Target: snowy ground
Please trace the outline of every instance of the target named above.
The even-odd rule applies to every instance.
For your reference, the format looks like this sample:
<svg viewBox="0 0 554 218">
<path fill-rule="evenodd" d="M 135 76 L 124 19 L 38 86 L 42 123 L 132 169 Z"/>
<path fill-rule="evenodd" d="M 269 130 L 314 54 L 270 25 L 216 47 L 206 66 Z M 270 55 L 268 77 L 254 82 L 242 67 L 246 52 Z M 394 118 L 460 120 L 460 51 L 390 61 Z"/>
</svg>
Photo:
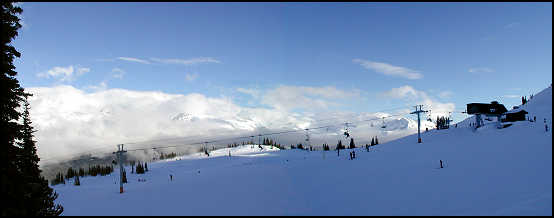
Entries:
<svg viewBox="0 0 554 218">
<path fill-rule="evenodd" d="M 119 194 L 118 169 L 110 176 L 81 178 L 81 187 L 69 184 L 53 186 L 60 196 L 57 201 L 65 207 L 64 215 L 552 215 L 552 131 L 545 132 L 542 117 L 548 118 L 550 128 L 552 118 L 551 87 L 529 102 L 525 109 L 536 115 L 539 122 L 515 122 L 513 126 L 503 129 L 496 129 L 492 123 L 475 131 L 466 127 L 422 133 L 423 143 L 417 144 L 417 134 L 373 147 L 367 152 L 361 148 L 355 149 L 357 160 L 348 160 L 349 149 L 341 151 L 339 157 L 335 151 L 276 150 L 267 145 L 261 151 L 256 144 L 214 151 L 209 157 L 198 154 L 148 164 L 150 171 L 141 175 L 128 173 L 128 183 L 123 194 Z M 439 160 L 443 160 L 445 167 L 439 169 Z M 169 178 L 169 174 L 173 174 L 173 182 Z M 147 180 L 139 183 L 139 178 Z"/>
</svg>

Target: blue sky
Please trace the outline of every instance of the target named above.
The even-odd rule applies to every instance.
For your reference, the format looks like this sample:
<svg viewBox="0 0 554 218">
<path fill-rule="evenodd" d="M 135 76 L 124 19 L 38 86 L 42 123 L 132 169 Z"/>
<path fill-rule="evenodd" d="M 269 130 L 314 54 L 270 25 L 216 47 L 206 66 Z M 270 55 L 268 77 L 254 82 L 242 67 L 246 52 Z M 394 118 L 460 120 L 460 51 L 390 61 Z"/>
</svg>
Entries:
<svg viewBox="0 0 554 218">
<path fill-rule="evenodd" d="M 24 87 L 50 87 L 68 85 L 90 92 L 116 88 L 139 91 L 157 91 L 173 94 L 199 93 L 209 97 L 228 97 L 242 107 L 276 107 L 260 96 L 282 87 L 297 87 L 312 88 L 333 87 L 340 93 L 358 93 L 353 97 L 342 98 L 334 95 L 324 100 L 338 103 L 324 110 L 333 111 L 372 112 L 416 103 L 431 99 L 434 103 L 455 105 L 455 111 L 464 111 L 466 103 L 497 100 L 509 107 L 520 103 L 520 96 L 535 93 L 547 87 L 552 81 L 552 3 L 29 3 L 22 3 L 24 27 L 13 44 L 23 55 L 16 62 L 18 77 Z M 463 115 L 455 114 L 454 121 L 460 121 Z M 310 94 L 322 96 L 319 91 Z"/>
</svg>

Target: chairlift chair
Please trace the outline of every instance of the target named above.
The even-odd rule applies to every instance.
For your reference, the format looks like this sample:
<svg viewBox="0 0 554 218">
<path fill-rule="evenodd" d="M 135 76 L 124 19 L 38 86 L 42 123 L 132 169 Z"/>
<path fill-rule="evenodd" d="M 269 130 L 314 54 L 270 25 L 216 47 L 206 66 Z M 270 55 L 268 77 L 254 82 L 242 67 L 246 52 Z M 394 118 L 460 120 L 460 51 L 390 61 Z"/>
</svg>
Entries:
<svg viewBox="0 0 554 218">
<path fill-rule="evenodd" d="M 345 123 L 345 130 L 344 134 L 347 139 L 348 137 L 349 139 L 350 135 L 348 128 L 348 123 Z"/>
<path fill-rule="evenodd" d="M 431 115 L 431 110 L 429 110 L 428 118 L 427 121 L 432 122 Z"/>
</svg>

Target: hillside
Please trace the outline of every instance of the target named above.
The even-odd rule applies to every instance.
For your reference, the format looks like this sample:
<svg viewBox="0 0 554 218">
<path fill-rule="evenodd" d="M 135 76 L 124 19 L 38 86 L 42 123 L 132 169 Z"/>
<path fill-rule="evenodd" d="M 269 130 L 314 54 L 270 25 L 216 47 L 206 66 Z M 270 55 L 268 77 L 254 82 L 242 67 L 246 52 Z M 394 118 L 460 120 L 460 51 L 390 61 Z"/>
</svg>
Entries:
<svg viewBox="0 0 554 218">
<path fill-rule="evenodd" d="M 118 170 L 106 177 L 86 177 L 81 179 L 81 186 L 74 186 L 70 184 L 53 186 L 60 195 L 57 201 L 65 207 L 64 215 L 552 215 L 552 131 L 545 132 L 543 118 L 552 126 L 552 94 L 550 86 L 522 107 L 536 117 L 538 122 L 516 122 L 508 128 L 496 129 L 491 123 L 475 131 L 463 125 L 445 130 L 431 130 L 422 134 L 423 143 L 418 144 L 416 134 L 375 146 L 367 153 L 364 148 L 356 148 L 356 159 L 348 160 L 348 150 L 340 150 L 340 156 L 334 151 L 277 150 L 267 146 L 260 150 L 257 145 L 248 145 L 214 151 L 210 157 L 197 154 L 157 162 L 149 164 L 150 171 L 142 175 L 128 173 L 129 184 L 125 184 L 125 193 L 119 194 Z M 444 161 L 444 168 L 440 168 L 439 160 Z M 147 180 L 139 183 L 138 178 Z M 173 182 L 168 178 L 173 174 Z"/>
</svg>

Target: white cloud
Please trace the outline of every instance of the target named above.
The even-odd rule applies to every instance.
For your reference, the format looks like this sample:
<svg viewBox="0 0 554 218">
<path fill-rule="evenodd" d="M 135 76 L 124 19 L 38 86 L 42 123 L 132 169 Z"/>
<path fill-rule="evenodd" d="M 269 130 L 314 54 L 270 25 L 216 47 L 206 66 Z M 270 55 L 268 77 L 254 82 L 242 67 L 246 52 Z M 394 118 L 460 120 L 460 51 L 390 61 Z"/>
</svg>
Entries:
<svg viewBox="0 0 554 218">
<path fill-rule="evenodd" d="M 418 97 L 419 93 L 420 94 L 422 93 L 417 91 L 412 87 L 407 85 L 405 86 L 400 87 L 396 88 L 393 88 L 390 90 L 383 93 L 383 96 L 387 97 L 396 98 L 414 97 Z"/>
<path fill-rule="evenodd" d="M 200 94 L 177 95 L 158 92 L 145 92 L 120 89 L 107 89 L 107 83 L 103 82 L 96 86 L 89 86 L 90 93 L 70 86 L 42 87 L 27 88 L 26 90 L 34 94 L 30 99 L 32 119 L 37 131 L 36 136 L 39 143 L 39 154 L 43 157 L 56 157 L 66 154 L 72 154 L 100 146 L 113 145 L 124 142 L 147 140 L 160 138 L 194 136 L 198 138 L 207 137 L 216 137 L 221 134 L 233 135 L 252 131 L 268 123 L 272 123 L 274 129 L 286 124 L 290 128 L 289 122 L 296 123 L 305 118 L 292 115 L 285 111 L 259 108 L 243 108 L 235 104 L 226 98 L 210 98 Z M 193 120 L 187 121 L 171 120 L 171 118 L 181 113 L 190 114 Z"/>
<path fill-rule="evenodd" d="M 441 98 L 448 98 L 452 96 L 453 92 L 449 91 L 443 91 L 441 92 L 437 95 Z"/>
<path fill-rule="evenodd" d="M 505 95 L 502 97 L 509 98 L 521 98 L 521 96 L 519 95 Z"/>
<path fill-rule="evenodd" d="M 447 116 L 449 111 L 450 112 L 454 111 L 455 107 L 455 103 L 443 103 L 436 100 L 429 96 L 426 92 L 414 89 L 413 87 L 407 85 L 400 87 L 396 88 L 392 88 L 391 90 L 381 93 L 381 96 L 387 98 L 401 99 L 406 101 L 407 103 L 415 105 L 424 105 L 424 110 L 431 110 L 431 115 L 433 118 L 437 116 Z"/>
<path fill-rule="evenodd" d="M 85 89 L 86 89 L 94 91 L 102 91 L 107 89 L 107 85 L 106 81 L 104 81 L 100 82 L 98 85 L 94 85 L 86 86 Z"/>
<path fill-rule="evenodd" d="M 85 73 L 90 72 L 90 68 L 77 68 L 76 73 L 77 76 L 79 76 Z"/>
<path fill-rule="evenodd" d="M 519 22 L 513 22 L 511 23 L 510 23 L 504 26 L 504 28 L 509 29 L 517 27 L 521 25 L 521 23 Z"/>
<path fill-rule="evenodd" d="M 242 93 L 247 94 L 251 96 L 256 99 L 260 97 L 260 95 L 261 91 L 257 89 L 248 89 L 240 87 L 236 89 L 238 90 L 237 91 Z"/>
<path fill-rule="evenodd" d="M 150 64 L 150 62 L 149 61 L 137 58 L 129 57 L 119 57 L 116 59 L 121 60 L 122 60 L 126 61 L 139 63 L 146 64 Z"/>
<path fill-rule="evenodd" d="M 353 97 L 359 96 L 359 90 L 343 91 L 331 86 L 323 87 L 290 86 L 281 86 L 279 87 L 268 91 L 263 95 L 261 103 L 268 105 L 280 110 L 287 110 L 299 108 L 312 110 L 313 109 L 324 109 L 330 106 L 336 106 L 338 101 Z"/>
<path fill-rule="evenodd" d="M 494 70 L 490 68 L 486 67 L 478 67 L 476 68 L 470 68 L 468 71 L 472 73 L 487 73 L 494 72 Z"/>
<path fill-rule="evenodd" d="M 367 69 L 370 69 L 388 76 L 394 76 L 401 77 L 409 79 L 420 79 L 424 76 L 418 71 L 403 67 L 391 65 L 392 64 L 378 62 L 374 62 L 366 60 L 358 59 L 354 59 L 353 61 L 354 63 L 358 63 L 363 67 Z"/>
<path fill-rule="evenodd" d="M 73 81 L 76 77 L 80 76 L 85 73 L 90 72 L 90 68 L 82 67 L 75 67 L 71 65 L 67 67 L 55 67 L 45 72 L 38 73 L 37 75 L 38 77 L 47 78 L 59 78 L 60 83 L 61 82 L 68 82 Z"/>
<path fill-rule="evenodd" d="M 128 149 L 158 145 L 185 145 L 203 140 L 225 138 L 295 129 L 299 130 L 320 125 L 330 125 L 333 120 L 322 122 L 316 121 L 332 117 L 337 122 L 360 120 L 387 115 L 383 113 L 366 113 L 354 116 L 350 113 L 340 112 L 326 113 L 290 112 L 282 108 L 292 109 L 298 105 L 317 106 L 316 104 L 327 105 L 329 101 L 344 97 L 357 97 L 356 92 L 352 93 L 331 87 L 307 87 L 283 86 L 267 92 L 261 99 L 276 108 L 255 108 L 241 107 L 225 97 L 213 98 L 195 93 L 184 95 L 150 91 L 137 91 L 108 88 L 104 81 L 96 86 L 88 86 L 89 92 L 71 86 L 39 87 L 26 88 L 33 96 L 29 99 L 31 106 L 31 115 L 36 131 L 38 151 L 42 161 L 63 157 L 91 150 L 110 152 L 114 150 L 116 144 L 126 143 Z M 312 137 L 314 143 L 321 143 L 328 139 L 330 143 L 336 143 L 336 139 L 342 139 L 342 126 L 330 128 L 328 133 L 324 128 L 317 135 L 315 130 Z M 353 135 L 362 140 L 381 133 L 382 129 L 370 127 L 369 122 L 351 129 Z M 415 132 L 415 127 L 411 121 L 410 127 L 380 136 L 383 142 Z M 302 131 L 297 134 L 289 134 L 274 136 L 282 144 L 297 143 L 299 139 L 304 137 Z M 148 140 L 174 138 L 183 137 L 177 140 L 159 142 L 129 143 Z M 282 99 L 276 94 L 286 94 Z M 407 120 L 397 120 L 399 125 Z M 378 118 L 377 123 L 382 122 Z"/>
<path fill-rule="evenodd" d="M 112 73 L 115 73 L 112 75 L 115 79 L 116 78 L 122 79 L 125 73 L 125 71 L 123 69 L 119 68 L 113 68 L 112 71 Z"/>
<path fill-rule="evenodd" d="M 191 65 L 203 63 L 221 63 L 221 61 L 215 59 L 210 57 L 198 57 L 200 58 L 184 59 L 175 59 L 177 58 L 170 59 L 150 58 L 150 60 L 161 63 L 170 64 L 174 64 Z"/>
<path fill-rule="evenodd" d="M 186 74 L 185 75 L 185 79 L 188 81 L 193 81 L 197 79 L 198 78 L 198 74 L 196 73 L 188 73 Z"/>
<path fill-rule="evenodd" d="M 158 58 L 149 58 L 149 60 L 131 57 L 116 57 L 118 58 L 110 59 L 96 59 L 99 61 L 111 61 L 120 60 L 144 64 L 150 64 L 154 62 L 158 63 L 167 64 L 194 65 L 204 63 L 222 63 L 222 62 L 214 58 L 210 57 L 202 57 L 187 59 L 170 58 L 166 59 Z"/>
</svg>

